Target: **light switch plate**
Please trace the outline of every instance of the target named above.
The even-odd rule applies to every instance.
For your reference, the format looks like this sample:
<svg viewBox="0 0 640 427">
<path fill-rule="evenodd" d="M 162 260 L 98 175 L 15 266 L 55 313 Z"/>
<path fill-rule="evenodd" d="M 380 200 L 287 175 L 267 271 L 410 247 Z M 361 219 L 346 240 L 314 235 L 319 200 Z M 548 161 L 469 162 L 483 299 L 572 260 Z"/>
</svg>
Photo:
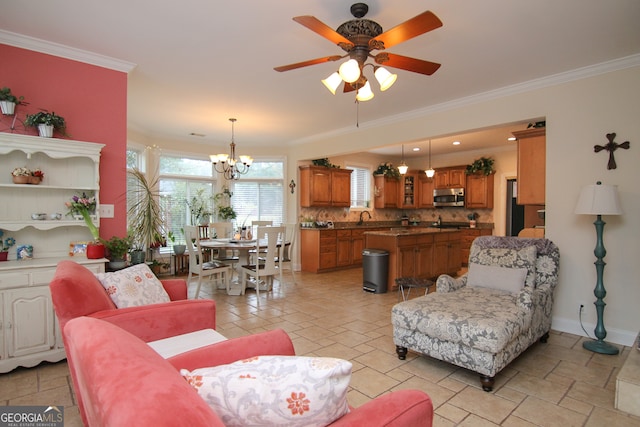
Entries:
<svg viewBox="0 0 640 427">
<path fill-rule="evenodd" d="M 99 213 L 101 218 L 114 218 L 114 205 L 110 204 L 101 204 L 99 208 Z"/>
</svg>

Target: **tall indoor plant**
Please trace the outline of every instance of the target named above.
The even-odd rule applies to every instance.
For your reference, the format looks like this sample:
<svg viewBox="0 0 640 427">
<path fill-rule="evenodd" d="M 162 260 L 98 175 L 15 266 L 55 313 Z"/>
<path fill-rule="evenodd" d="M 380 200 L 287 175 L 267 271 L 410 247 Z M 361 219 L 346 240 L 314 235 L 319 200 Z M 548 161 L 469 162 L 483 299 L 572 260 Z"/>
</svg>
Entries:
<svg viewBox="0 0 640 427">
<path fill-rule="evenodd" d="M 136 168 L 128 171 L 129 176 L 133 179 L 133 184 L 128 192 L 129 208 L 128 212 L 129 224 L 129 232 L 133 240 L 134 247 L 141 250 L 149 249 L 159 246 L 164 240 L 164 226 L 161 209 L 159 202 L 158 179 L 156 178 L 149 180 L 143 172 Z"/>
</svg>

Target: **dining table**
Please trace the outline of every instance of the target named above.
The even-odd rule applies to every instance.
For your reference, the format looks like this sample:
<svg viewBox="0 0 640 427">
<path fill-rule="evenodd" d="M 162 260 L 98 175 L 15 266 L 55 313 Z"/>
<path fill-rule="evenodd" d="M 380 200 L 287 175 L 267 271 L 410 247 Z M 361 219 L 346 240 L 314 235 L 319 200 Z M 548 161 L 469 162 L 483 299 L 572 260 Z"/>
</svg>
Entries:
<svg viewBox="0 0 640 427">
<path fill-rule="evenodd" d="M 249 259 L 249 254 L 252 249 L 254 250 L 258 247 L 267 247 L 267 239 L 253 239 L 249 240 L 245 239 L 221 238 L 213 238 L 200 240 L 200 246 L 204 249 L 230 250 L 238 253 L 238 260 L 235 268 L 237 277 L 231 280 L 228 293 L 230 295 L 240 295 L 242 290 L 241 285 L 242 266 L 250 264 Z M 288 246 L 291 242 L 285 241 L 283 245 Z M 278 247 L 282 247 L 282 242 L 278 240 Z M 263 285 L 261 283 L 261 291 Z"/>
</svg>

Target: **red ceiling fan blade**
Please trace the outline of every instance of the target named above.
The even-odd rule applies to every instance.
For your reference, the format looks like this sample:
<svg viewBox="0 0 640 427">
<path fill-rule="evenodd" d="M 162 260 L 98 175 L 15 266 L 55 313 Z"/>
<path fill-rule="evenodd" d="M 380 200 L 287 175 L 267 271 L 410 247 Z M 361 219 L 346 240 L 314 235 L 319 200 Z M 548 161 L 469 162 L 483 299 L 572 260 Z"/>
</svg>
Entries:
<svg viewBox="0 0 640 427">
<path fill-rule="evenodd" d="M 294 17 L 293 20 L 306 27 L 316 33 L 332 42 L 337 45 L 341 43 L 353 46 L 352 42 L 316 18 L 312 16 L 307 15 L 303 16 Z"/>
<path fill-rule="evenodd" d="M 383 42 L 385 50 L 386 49 L 417 36 L 433 30 L 442 26 L 443 24 L 436 15 L 429 11 L 426 11 L 421 14 L 414 17 L 400 24 L 381 34 L 370 41 L 370 47 L 375 48 L 375 42 Z"/>
<path fill-rule="evenodd" d="M 431 75 L 437 71 L 440 68 L 441 64 L 390 53 L 386 52 L 383 52 L 376 55 L 375 58 L 376 63 L 381 65 L 405 70 L 427 75 Z"/>
<path fill-rule="evenodd" d="M 321 58 L 318 58 L 310 60 L 292 64 L 282 66 L 274 67 L 274 70 L 281 72 L 318 64 L 333 61 L 337 61 L 343 57 L 335 54 L 334 56 L 329 56 Z"/>
</svg>

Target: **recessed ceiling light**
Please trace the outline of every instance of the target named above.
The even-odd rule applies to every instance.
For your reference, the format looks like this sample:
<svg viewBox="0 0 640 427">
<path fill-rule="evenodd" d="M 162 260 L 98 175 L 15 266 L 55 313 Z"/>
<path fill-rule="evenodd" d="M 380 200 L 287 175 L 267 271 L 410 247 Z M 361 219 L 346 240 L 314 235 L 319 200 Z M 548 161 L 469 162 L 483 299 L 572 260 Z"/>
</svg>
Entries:
<svg viewBox="0 0 640 427">
<path fill-rule="evenodd" d="M 451 144 L 455 145 L 459 145 L 462 143 L 459 141 L 453 141 L 453 143 Z"/>
<path fill-rule="evenodd" d="M 516 141 L 516 137 L 510 137 L 506 139 L 509 141 Z"/>
<path fill-rule="evenodd" d="M 419 147 L 415 147 L 411 150 L 415 152 L 421 151 L 420 150 L 420 148 Z"/>
</svg>

